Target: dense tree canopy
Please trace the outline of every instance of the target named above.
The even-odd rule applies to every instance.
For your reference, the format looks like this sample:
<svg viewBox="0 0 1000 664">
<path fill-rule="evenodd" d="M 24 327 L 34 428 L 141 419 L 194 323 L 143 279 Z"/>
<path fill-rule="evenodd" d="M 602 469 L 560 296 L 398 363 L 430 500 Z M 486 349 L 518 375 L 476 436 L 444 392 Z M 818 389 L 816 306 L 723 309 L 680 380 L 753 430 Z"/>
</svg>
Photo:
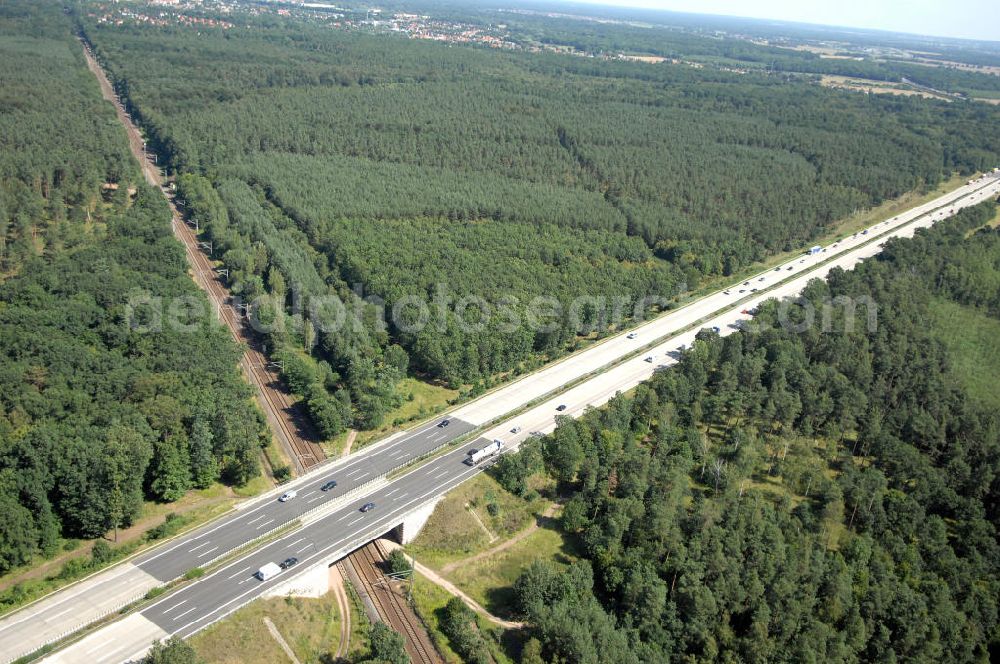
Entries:
<svg viewBox="0 0 1000 664">
<path fill-rule="evenodd" d="M 492 51 L 332 30 L 320 23 L 228 12 L 225 19 L 239 28 L 193 31 L 180 26 L 117 25 L 82 16 L 84 30 L 111 73 L 116 87 L 177 179 L 189 213 L 212 240 L 236 293 L 249 300 L 263 295 L 271 349 L 317 365 L 301 394 L 322 431 L 377 424 L 398 401 L 394 384 L 407 369 L 459 386 L 490 378 L 564 352 L 583 334 L 605 334 L 612 326 L 596 307 L 587 310 L 582 327 L 568 314 L 541 330 L 527 315 L 536 297 L 553 297 L 566 306 L 581 296 L 618 298 L 626 320 L 650 298 L 668 301 L 712 276 L 726 275 L 778 251 L 806 245 L 839 218 L 957 172 L 992 167 L 1000 154 L 1000 112 L 987 106 L 840 93 L 816 86 L 808 77 L 783 75 L 758 66 L 745 69 L 642 64 L 535 53 Z M 548 23 L 551 43 L 567 42 L 572 32 L 590 52 L 601 50 L 593 40 L 657 41 L 690 51 L 762 62 L 765 55 L 801 64 L 819 60 L 809 54 L 657 30 L 569 22 Z M 479 297 L 498 309 L 485 325 L 471 327 L 453 302 Z M 333 294 L 346 306 L 348 323 L 330 331 L 331 310 L 311 320 L 302 312 Z M 414 329 L 413 301 L 434 302 L 444 283 L 454 306 L 431 310 L 426 324 Z M 540 30 L 539 21 L 511 16 L 514 30 Z M 397 308 L 410 312 L 381 326 L 379 311 Z"/>
<path fill-rule="evenodd" d="M 0 573 L 57 549 L 59 537 L 97 537 L 137 519 L 144 500 L 174 501 L 192 487 L 205 487 L 220 479 L 240 485 L 256 475 L 265 426 L 236 370 L 239 351 L 224 329 L 212 322 L 207 302 L 190 279 L 181 245 L 171 235 L 169 210 L 160 193 L 142 183 L 110 104 L 100 100 L 97 82 L 86 67 L 70 21 L 56 5 L 17 2 L 0 7 L 0 72 L 5 106 L 0 115 L 0 221 L 5 238 L 0 284 L 0 459 Z"/>
<path fill-rule="evenodd" d="M 546 661 L 604 662 L 695 661 L 987 661 L 1000 645 L 998 614 L 1000 591 L 1000 418 L 976 403 L 950 370 L 952 358 L 926 324 L 937 297 L 961 302 L 997 318 L 1000 231 L 977 229 L 996 212 L 988 202 L 909 240 L 893 240 L 882 255 L 851 272 L 835 271 L 828 283 L 814 281 L 799 303 L 766 303 L 750 328 L 723 338 L 705 330 L 677 367 L 578 421 L 566 418 L 539 446 L 547 471 L 560 480 L 568 499 L 561 522 L 584 553 L 583 559 L 562 570 L 540 561 L 525 571 L 515 585 L 516 610 L 530 620 Z M 498 469 L 497 478 L 518 490 L 517 461 L 509 460 Z M 866 322 L 869 307 L 877 308 L 876 325 Z"/>
</svg>

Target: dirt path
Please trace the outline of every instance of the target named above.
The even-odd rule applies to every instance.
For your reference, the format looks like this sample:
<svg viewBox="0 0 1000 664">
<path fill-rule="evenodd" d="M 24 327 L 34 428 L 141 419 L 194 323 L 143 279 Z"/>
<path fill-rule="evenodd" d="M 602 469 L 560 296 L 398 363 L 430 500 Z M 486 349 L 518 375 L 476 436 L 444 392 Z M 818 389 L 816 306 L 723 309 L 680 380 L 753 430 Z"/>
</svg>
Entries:
<svg viewBox="0 0 1000 664">
<path fill-rule="evenodd" d="M 488 543 L 491 544 L 498 539 L 498 536 L 491 532 L 479 516 L 473 507 L 469 503 L 465 503 L 465 507 L 472 516 L 482 530 L 488 537 Z"/>
<path fill-rule="evenodd" d="M 431 569 L 414 560 L 414 565 L 417 571 L 433 582 L 452 594 L 460 598 L 473 610 L 487 618 L 490 622 L 509 629 L 519 629 L 524 627 L 525 623 L 521 622 L 504 620 L 490 613 L 476 601 Z"/>
<path fill-rule="evenodd" d="M 357 429 L 351 429 L 348 434 L 341 456 L 343 458 L 349 456 L 353 445 L 357 437 L 358 433 Z"/>
<path fill-rule="evenodd" d="M 333 593 L 341 616 L 340 625 L 340 641 L 333 657 L 335 661 L 346 657 L 350 647 L 351 626 L 351 608 L 344 585 L 344 580 L 337 565 L 333 565 L 329 567 L 330 580 L 330 589 Z"/>
<path fill-rule="evenodd" d="M 289 658 L 293 664 L 302 664 L 269 617 L 265 616 L 263 620 L 272 637 L 278 644 Z"/>
<path fill-rule="evenodd" d="M 448 592 L 460 598 L 467 606 L 498 626 L 510 629 L 519 629 L 524 627 L 526 623 L 514 621 L 507 621 L 492 614 L 476 601 L 438 573 L 407 555 L 413 560 L 414 568 L 425 577 Z M 380 540 L 387 550 L 402 548 L 399 544 L 388 540 Z"/>
<path fill-rule="evenodd" d="M 536 531 L 540 526 L 541 519 L 546 518 L 551 518 L 560 507 L 559 503 L 554 503 L 547 507 L 544 511 L 535 521 L 526 528 L 510 538 L 495 547 L 481 552 L 471 557 L 445 564 L 441 569 L 441 573 L 447 573 L 453 571 L 459 567 L 475 562 L 494 555 L 512 546 L 521 541 Z"/>
</svg>

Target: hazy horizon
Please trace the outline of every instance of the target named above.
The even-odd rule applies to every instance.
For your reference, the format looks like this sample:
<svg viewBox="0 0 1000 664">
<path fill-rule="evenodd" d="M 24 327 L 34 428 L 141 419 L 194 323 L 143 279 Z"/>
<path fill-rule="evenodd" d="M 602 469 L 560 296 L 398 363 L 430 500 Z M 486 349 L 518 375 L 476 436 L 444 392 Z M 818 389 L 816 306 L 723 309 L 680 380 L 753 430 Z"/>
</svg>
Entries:
<svg viewBox="0 0 1000 664">
<path fill-rule="evenodd" d="M 1000 42 L 1000 21 L 993 3 L 982 0 L 972 0 L 961 5 L 961 11 L 954 10 L 955 6 L 936 1 L 918 0 L 907 2 L 903 0 L 843 0 L 838 3 L 797 2 L 792 0 L 757 0 L 753 3 L 737 2 L 733 0 L 565 0 L 571 2 L 627 8 L 635 8 L 805 23 L 832 27 L 890 31 L 926 36 Z"/>
</svg>

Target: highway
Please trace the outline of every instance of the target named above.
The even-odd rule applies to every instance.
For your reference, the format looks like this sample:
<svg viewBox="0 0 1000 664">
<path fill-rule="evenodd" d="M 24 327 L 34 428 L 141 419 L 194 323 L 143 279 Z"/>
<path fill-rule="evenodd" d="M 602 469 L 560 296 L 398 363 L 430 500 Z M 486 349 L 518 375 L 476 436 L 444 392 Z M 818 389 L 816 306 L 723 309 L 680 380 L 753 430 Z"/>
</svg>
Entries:
<svg viewBox="0 0 1000 664">
<path fill-rule="evenodd" d="M 817 255 L 801 255 L 779 266 L 746 278 L 743 283 L 717 291 L 629 330 L 610 337 L 592 346 L 500 388 L 456 409 L 453 414 L 464 421 L 481 426 L 576 380 L 639 350 L 654 341 L 697 322 L 738 301 L 770 288 L 779 282 L 811 270 L 830 258 L 832 254 L 844 252 L 867 243 L 876 234 L 881 234 L 893 228 L 900 228 L 927 213 L 958 200 L 980 202 L 986 193 L 975 193 L 994 179 L 989 178 L 960 188 L 867 229 L 867 234 L 858 233 L 831 245 Z"/>
<path fill-rule="evenodd" d="M 203 567 L 249 541 L 262 537 L 309 512 L 334 502 L 377 478 L 430 452 L 473 429 L 473 425 L 452 417 L 447 428 L 438 427 L 435 421 L 366 449 L 363 453 L 322 466 L 321 470 L 248 503 L 240 509 L 185 536 L 67 589 L 0 621 L 0 653 L 12 655 L 11 659 L 42 646 L 39 640 L 57 637 L 143 596 L 150 589 L 182 576 L 194 567 Z M 279 503 L 277 495 L 292 488 L 298 491 L 297 499 Z M 338 486 L 327 491 L 321 491 L 322 485 L 331 480 L 336 481 Z"/>
<path fill-rule="evenodd" d="M 203 566 L 243 544 L 342 497 L 355 489 L 440 447 L 447 442 L 474 429 L 472 424 L 450 417 L 448 427 L 442 429 L 434 421 L 374 449 L 370 453 L 354 456 L 324 472 L 313 473 L 303 481 L 281 488 L 281 492 L 294 488 L 299 495 L 292 500 L 283 503 L 271 496 L 220 521 L 208 525 L 179 542 L 140 557 L 134 562 L 135 566 L 163 582 L 175 579 L 194 567 Z M 337 486 L 324 492 L 321 487 L 329 481 L 337 481 Z"/>
<path fill-rule="evenodd" d="M 299 490 L 299 499 L 279 504 L 273 494 L 252 502 L 245 508 L 128 563 L 111 578 L 94 577 L 80 586 L 95 585 L 95 592 L 84 592 L 74 586 L 25 609 L 26 616 L 16 614 L 0 621 L 0 652 L 18 654 L 30 651 L 143 595 L 147 590 L 184 574 L 193 567 L 206 565 L 248 541 L 264 535 L 311 510 L 338 499 L 384 473 L 445 444 L 483 424 L 494 420 L 639 350 L 651 342 L 690 325 L 739 300 L 750 297 L 741 307 L 752 307 L 754 300 L 772 296 L 770 292 L 754 298 L 751 288 L 767 288 L 768 283 L 802 274 L 828 258 L 829 252 L 801 257 L 745 280 L 748 284 L 717 292 L 638 327 L 632 340 L 624 332 L 533 374 L 521 378 L 455 410 L 447 416 L 450 426 L 439 428 L 436 420 L 361 451 L 347 460 L 328 463 L 284 488 Z M 995 190 L 996 182 L 992 179 L 967 185 L 926 204 L 838 243 L 830 248 L 839 252 L 861 244 L 876 234 L 901 227 L 925 213 L 960 199 L 965 205 L 977 202 Z M 631 380 L 610 372 L 600 380 L 603 395 L 577 387 L 565 399 L 582 397 L 581 403 L 601 404 Z M 634 361 L 636 376 L 648 375 L 655 366 L 640 360 Z M 545 418 L 538 406 L 518 422 Z M 336 489 L 324 493 L 317 489 L 330 478 L 338 482 Z M 551 430 L 551 422 L 546 426 L 520 425 L 525 432 Z M 501 426 L 486 436 L 510 438 L 496 434 L 505 430 Z M 100 600 L 89 601 L 91 595 L 98 595 Z"/>
<path fill-rule="evenodd" d="M 679 350 L 683 347 L 690 347 L 700 329 L 717 327 L 721 337 L 739 331 L 739 321 L 750 321 L 752 316 L 741 312 L 752 310 L 766 300 L 794 297 L 799 294 L 811 279 L 825 278 L 834 267 L 849 270 L 862 261 L 879 253 L 883 243 L 891 237 L 912 237 L 918 229 L 925 228 L 950 215 L 950 209 L 929 215 L 909 225 L 891 225 L 883 222 L 871 228 L 867 235 L 857 234 L 865 238 L 877 238 L 867 244 L 848 251 L 808 273 L 781 284 L 769 291 L 741 299 L 736 306 L 708 317 L 697 327 L 671 336 L 639 355 L 619 364 L 594 378 L 578 385 L 530 409 L 519 416 L 483 432 L 483 439 L 499 438 L 514 445 L 535 433 L 548 433 L 555 429 L 555 415 L 581 416 L 587 408 L 603 405 L 618 393 L 631 389 L 652 376 L 655 372 L 676 364 Z M 988 188 L 955 202 L 954 211 L 980 202 L 987 197 L 1000 194 L 1000 179 L 992 178 Z M 563 412 L 554 410 L 560 405 L 568 406 Z M 511 430 L 516 427 L 521 430 L 514 435 Z M 733 290 L 734 297 L 741 297 L 737 290 Z"/>
<path fill-rule="evenodd" d="M 460 484 L 483 469 L 468 466 L 463 462 L 468 448 L 463 446 L 433 460 L 370 494 L 359 497 L 321 519 L 307 524 L 282 539 L 263 546 L 145 608 L 135 616 L 92 633 L 77 643 L 44 660 L 50 662 L 119 662 L 138 654 L 136 643 L 144 638 L 143 649 L 153 640 L 171 634 L 187 637 L 230 613 L 285 580 L 284 573 L 263 582 L 252 575 L 267 562 L 279 562 L 293 555 L 299 559 L 298 568 L 303 569 L 314 563 L 349 553 L 355 542 L 372 539 L 396 526 L 408 511 Z M 363 514 L 359 508 L 368 501 L 377 503 L 374 510 Z"/>
<path fill-rule="evenodd" d="M 780 272 L 773 269 L 747 280 L 751 285 L 781 278 L 788 280 L 765 292 L 751 293 L 749 285 L 711 295 L 729 305 L 697 315 L 702 301 L 675 312 L 693 323 L 705 318 L 701 326 L 672 335 L 668 333 L 650 348 L 578 383 L 564 392 L 548 396 L 527 410 L 493 426 L 472 442 L 452 450 L 395 479 L 373 485 L 316 518 L 309 518 L 310 502 L 335 501 L 315 493 L 328 476 L 345 482 L 340 497 L 400 456 L 415 457 L 475 428 L 476 423 L 492 420 L 464 405 L 449 416 L 449 427 L 437 427 L 438 420 L 378 445 L 369 454 L 309 476 L 299 487 L 299 496 L 287 503 L 277 503 L 272 496 L 169 547 L 138 559 L 135 564 L 147 574 L 177 575 L 214 545 L 221 549 L 245 537 L 262 522 L 305 515 L 304 525 L 228 564 L 121 621 L 97 631 L 47 660 L 53 662 L 120 661 L 138 653 L 138 645 L 169 634 L 188 636 L 243 605 L 284 580 L 282 575 L 263 583 L 251 576 L 263 564 L 296 555 L 301 570 L 316 562 L 329 561 L 397 525 L 403 515 L 424 502 L 442 494 L 482 470 L 463 464 L 467 450 L 499 437 L 512 449 L 532 433 L 552 431 L 557 414 L 576 416 L 649 378 L 655 371 L 675 364 L 674 354 L 682 344 L 689 345 L 700 327 L 718 326 L 723 334 L 734 333 L 737 322 L 750 317 L 742 312 L 769 298 L 795 296 L 811 279 L 823 277 L 834 267 L 848 269 L 878 252 L 887 237 L 906 237 L 964 207 L 1000 193 L 1000 180 L 992 176 L 947 198 L 948 208 L 909 222 L 921 215 L 907 213 L 839 243 L 835 258 L 830 252 L 798 258 L 780 268 Z M 509 386 L 483 397 L 487 408 L 507 408 L 507 413 L 532 400 L 530 394 L 552 391 L 525 385 L 519 400 L 510 401 Z M 630 342 L 603 367 L 652 341 L 657 320 L 642 326 L 639 338 L 614 337 Z M 363 514 L 359 506 L 371 500 L 377 509 Z M 575 357 L 601 349 L 601 358 L 608 357 L 602 343 Z M 940 206 L 940 200 L 922 207 L 926 213 Z M 562 362 L 534 375 L 540 375 L 567 363 Z M 511 384 L 516 386 L 532 379 L 532 375 Z M 675 322 L 669 327 L 675 331 L 685 327 Z M 589 372 L 580 367 L 576 378 Z"/>
<path fill-rule="evenodd" d="M 765 293 L 779 280 L 802 275 L 835 253 L 859 246 L 875 234 L 902 227 L 923 214 L 989 186 L 966 203 L 976 203 L 997 190 L 993 177 L 958 189 L 872 228 L 867 235 L 858 234 L 827 248 L 827 253 L 797 257 L 775 270 L 760 273 L 727 291 L 719 291 L 637 327 L 634 340 L 623 332 L 487 394 L 447 415 L 449 427 L 438 428 L 438 419 L 364 449 L 349 458 L 321 464 L 282 490 L 294 487 L 300 496 L 286 503 L 276 502 L 276 493 L 249 501 L 219 520 L 153 550 L 68 587 L 0 620 L 0 663 L 32 651 L 141 597 L 146 591 L 233 552 L 237 548 L 315 510 L 334 509 L 360 491 L 383 492 L 385 482 L 373 481 L 388 472 L 491 422 L 495 422 L 535 401 L 542 401 L 524 413 L 483 433 L 486 438 L 502 437 L 513 445 L 530 432 L 552 430 L 554 402 L 567 404 L 566 414 L 577 415 L 589 404 L 598 406 L 620 389 L 628 389 L 660 366 L 670 365 L 669 347 L 691 342 L 695 331 L 659 342 L 686 327 L 713 316 L 721 310 L 753 307 L 756 301 L 796 288 L 792 283 Z M 241 361 L 277 437 L 294 452 L 298 438 L 286 411 L 287 397 L 272 389 L 274 375 L 265 370 L 266 358 L 252 347 Z M 197 281 L 217 304 L 226 297 L 211 264 L 197 248 L 197 239 L 175 213 L 174 230 L 186 247 Z M 116 103 L 119 115 L 129 132 L 130 143 L 141 159 L 141 136 Z M 225 306 L 219 310 L 239 340 L 242 322 Z M 101 82 L 104 95 L 114 102 L 114 95 L 101 71 L 87 52 L 88 62 Z M 145 174 L 154 184 L 163 184 L 158 171 L 147 159 L 141 162 Z M 561 389 L 599 371 L 605 372 L 556 398 L 549 398 Z M 656 341 L 657 347 L 617 366 L 607 368 Z M 704 323 L 729 331 L 721 314 Z M 321 492 L 318 487 L 331 478 L 339 483 L 333 491 Z M 524 430 L 516 436 L 507 433 L 513 421 Z M 901 233 L 931 222 L 926 218 L 903 229 Z M 653 364 L 640 359 L 650 354 L 657 356 Z M 877 243 L 864 250 L 877 253 Z M 296 455 L 294 461 L 301 467 L 303 457 Z"/>
</svg>

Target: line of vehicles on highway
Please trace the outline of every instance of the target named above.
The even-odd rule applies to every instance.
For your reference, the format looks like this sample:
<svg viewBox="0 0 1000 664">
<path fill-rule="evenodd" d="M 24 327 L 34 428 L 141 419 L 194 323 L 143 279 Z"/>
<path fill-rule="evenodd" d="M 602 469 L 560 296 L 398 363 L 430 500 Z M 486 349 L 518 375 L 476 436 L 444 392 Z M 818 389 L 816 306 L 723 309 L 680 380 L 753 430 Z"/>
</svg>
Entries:
<svg viewBox="0 0 1000 664">
<path fill-rule="evenodd" d="M 504 441 L 496 439 L 484 447 L 468 450 L 464 462 L 471 467 L 477 466 L 483 462 L 498 457 L 505 449 Z M 261 581 L 265 581 L 294 566 L 299 560 L 294 557 L 290 557 L 279 563 L 267 563 L 254 574 Z M 295 489 L 284 492 L 279 498 L 279 502 L 287 502 L 297 497 L 298 493 Z M 828 251 L 818 244 L 805 251 L 806 255 L 815 255 Z M 326 492 L 336 487 L 338 482 L 330 479 L 319 488 Z M 360 512 L 366 513 L 375 509 L 375 502 L 367 502 L 360 507 Z M 450 419 L 445 418 L 437 424 L 438 429 L 450 426 Z M 749 287 L 750 292 L 758 292 L 749 280 L 742 283 L 743 287 Z M 634 331 L 625 335 L 628 340 L 638 339 L 638 333 Z M 755 315 L 756 309 L 745 309 L 740 312 L 746 315 Z M 557 413 L 567 410 L 567 404 L 561 404 L 556 407 Z M 643 359 L 650 363 L 654 362 L 656 356 L 650 355 Z M 510 433 L 517 434 L 522 430 L 519 426 L 514 426 Z M 869 235 L 869 229 L 860 230 L 860 235 Z M 716 333 L 720 333 L 720 327 L 714 326 L 710 328 Z M 748 288 L 738 289 L 739 294 L 747 293 Z M 683 343 L 678 349 L 678 353 L 684 351 L 686 347 Z M 731 295 L 731 289 L 723 290 L 723 295 Z M 760 276 L 756 282 L 764 282 L 766 277 Z M 898 217 L 888 221 L 884 221 L 881 225 L 895 221 Z M 774 267 L 774 272 L 781 272 L 781 267 Z M 795 266 L 787 266 L 786 271 L 792 271 Z M 534 431 L 532 435 L 542 435 Z M 854 233 L 853 238 L 857 237 L 859 233 Z M 838 241 L 833 247 L 840 246 Z M 806 259 L 802 259 L 798 262 L 803 263 Z"/>
</svg>

